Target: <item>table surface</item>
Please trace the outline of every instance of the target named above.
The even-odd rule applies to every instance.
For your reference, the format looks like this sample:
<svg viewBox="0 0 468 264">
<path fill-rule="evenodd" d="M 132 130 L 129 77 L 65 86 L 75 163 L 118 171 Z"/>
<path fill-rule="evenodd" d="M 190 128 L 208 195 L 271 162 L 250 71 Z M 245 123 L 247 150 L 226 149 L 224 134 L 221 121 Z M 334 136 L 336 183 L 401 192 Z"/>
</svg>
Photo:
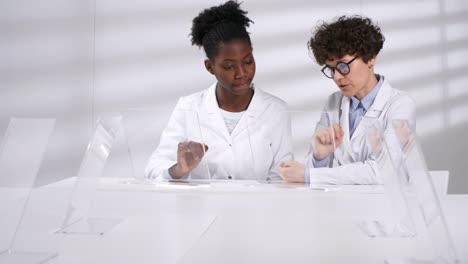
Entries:
<svg viewBox="0 0 468 264">
<path fill-rule="evenodd" d="M 74 177 L 61 182 L 33 190 L 13 247 L 13 251 L 53 252 L 59 255 L 48 263 L 286 263 L 401 263 L 402 259 L 425 259 L 434 251 L 434 245 L 429 241 L 427 232 L 418 228 L 418 235 L 410 237 L 368 237 L 358 225 L 375 220 L 389 221 L 390 217 L 390 206 L 381 186 L 330 186 L 326 188 L 312 190 L 302 185 L 286 184 L 269 184 L 246 181 L 240 182 L 218 182 L 210 184 L 141 182 L 119 178 L 101 178 L 94 188 L 86 190 L 84 198 L 89 207 L 86 212 L 88 223 L 93 223 L 104 231 L 104 235 L 89 234 L 54 233 L 62 224 L 75 186 Z M 468 230 L 464 227 L 468 220 L 468 195 L 440 195 L 440 201 L 461 263 L 468 262 Z M 104 230 L 112 223 L 117 224 L 108 230 Z"/>
</svg>

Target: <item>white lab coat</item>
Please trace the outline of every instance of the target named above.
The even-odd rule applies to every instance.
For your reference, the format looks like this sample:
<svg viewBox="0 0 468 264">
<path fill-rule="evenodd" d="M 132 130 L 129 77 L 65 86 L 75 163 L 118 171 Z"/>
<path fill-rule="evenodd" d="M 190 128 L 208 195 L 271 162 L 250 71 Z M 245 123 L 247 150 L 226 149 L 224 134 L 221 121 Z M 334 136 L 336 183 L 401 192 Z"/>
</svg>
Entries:
<svg viewBox="0 0 468 264">
<path fill-rule="evenodd" d="M 311 144 L 309 152 L 306 158 L 306 164 L 310 168 L 309 174 L 311 186 L 325 184 L 382 184 L 384 179 L 379 171 L 375 157 L 372 155 L 371 146 L 365 142 L 365 136 L 363 136 L 365 128 L 361 121 L 350 139 L 349 120 L 350 98 L 343 95 L 341 90 L 332 94 L 328 99 L 324 111 L 332 114 L 331 120 L 338 120 L 344 132 L 343 141 L 330 157 L 329 167 L 321 168 L 313 168 L 312 160 L 313 150 L 313 145 Z M 392 88 L 385 79 L 373 103 L 366 113 L 364 117 L 376 118 L 380 124 L 386 135 L 393 133 L 392 120 L 407 120 L 411 127 L 415 127 L 415 104 L 412 98 L 404 92 Z M 325 126 L 327 122 L 323 115 L 317 127 Z M 394 144 L 393 141 L 387 144 Z"/>
<path fill-rule="evenodd" d="M 187 177 L 194 179 L 222 179 L 281 180 L 277 170 L 279 162 L 292 160 L 291 137 L 291 122 L 286 103 L 280 99 L 257 88 L 256 88 L 249 106 L 230 135 L 217 102 L 215 93 L 216 83 L 208 89 L 179 99 L 167 126 L 161 135 L 160 144 L 152 155 L 146 168 L 146 175 L 150 178 L 163 178 L 170 177 L 167 170 L 177 162 L 176 154 L 178 143 L 185 141 L 204 142 L 209 148 L 202 161 Z"/>
</svg>

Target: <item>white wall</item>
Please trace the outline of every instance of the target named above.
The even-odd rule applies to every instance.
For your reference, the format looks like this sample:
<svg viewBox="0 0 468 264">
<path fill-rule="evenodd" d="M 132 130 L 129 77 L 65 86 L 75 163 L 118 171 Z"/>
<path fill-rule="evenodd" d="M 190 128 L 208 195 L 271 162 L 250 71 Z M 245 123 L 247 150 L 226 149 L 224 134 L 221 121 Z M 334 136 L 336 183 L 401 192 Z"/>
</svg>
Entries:
<svg viewBox="0 0 468 264">
<path fill-rule="evenodd" d="M 0 4 L 1 29 L 9 34 L 0 40 L 0 71 L 0 101 L 2 124 L 11 115 L 58 116 L 61 132 L 48 153 L 42 175 L 71 175 L 76 172 L 85 144 L 84 135 L 90 135 L 91 121 L 104 112 L 119 111 L 130 108 L 153 108 L 166 112 L 172 108 L 179 97 L 208 87 L 215 80 L 203 68 L 204 51 L 191 46 L 189 36 L 191 21 L 203 8 L 222 3 L 224 1 L 160 1 L 138 0 L 129 2 L 121 0 L 58 1 L 9 1 Z M 468 73 L 468 32 L 468 3 L 463 0 L 416 0 L 374 1 L 244 0 L 243 6 L 255 22 L 250 29 L 257 65 L 256 86 L 276 95 L 288 102 L 292 110 L 311 113 L 306 117 L 294 119 L 295 139 L 294 145 L 298 152 L 304 152 L 302 147 L 311 135 L 313 125 L 327 95 L 336 90 L 333 82 L 322 76 L 320 69 L 309 55 L 306 43 L 318 21 L 330 19 L 343 14 L 364 14 L 377 21 L 387 39 L 376 66 L 376 72 L 384 74 L 394 87 L 407 91 L 416 99 L 418 108 L 418 131 L 430 170 L 447 170 L 451 171 L 449 192 L 468 192 L 468 186 L 463 157 L 468 144 L 463 132 L 468 128 Z M 93 45 L 95 57 L 93 66 Z"/>
<path fill-rule="evenodd" d="M 44 0 L 38 1 L 16 0 L 1 0 L 0 5 L 0 138 L 2 138 L 10 117 L 56 118 L 55 129 L 45 154 L 45 158 L 38 177 L 38 184 L 57 180 L 76 175 L 92 126 L 93 98 L 92 74 L 93 70 L 93 33 L 94 2 L 85 0 Z"/>
</svg>

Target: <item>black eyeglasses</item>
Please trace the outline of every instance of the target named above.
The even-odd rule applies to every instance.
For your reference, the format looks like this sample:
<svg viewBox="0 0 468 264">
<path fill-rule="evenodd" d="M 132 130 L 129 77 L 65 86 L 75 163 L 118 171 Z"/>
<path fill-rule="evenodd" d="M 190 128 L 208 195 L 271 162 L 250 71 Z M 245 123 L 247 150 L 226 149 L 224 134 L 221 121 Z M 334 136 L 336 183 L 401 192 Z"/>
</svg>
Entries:
<svg viewBox="0 0 468 264">
<path fill-rule="evenodd" d="M 349 64 L 350 64 L 359 56 L 357 56 L 353 58 L 353 59 L 346 63 L 347 62 L 338 61 L 336 67 L 331 67 L 327 65 L 324 66 L 321 71 L 327 78 L 333 79 L 333 77 L 336 69 L 340 74 L 345 75 L 349 74 L 350 73 L 350 69 Z"/>
</svg>

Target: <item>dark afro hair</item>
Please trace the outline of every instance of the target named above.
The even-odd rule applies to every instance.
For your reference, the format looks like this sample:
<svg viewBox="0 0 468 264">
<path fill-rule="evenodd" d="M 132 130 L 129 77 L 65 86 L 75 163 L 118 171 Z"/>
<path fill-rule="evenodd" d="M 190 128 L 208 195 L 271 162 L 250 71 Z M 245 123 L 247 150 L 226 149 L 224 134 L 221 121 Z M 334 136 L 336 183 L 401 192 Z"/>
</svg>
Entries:
<svg viewBox="0 0 468 264">
<path fill-rule="evenodd" d="M 331 23 L 322 22 L 317 28 L 314 34 L 308 42 L 308 47 L 312 52 L 318 64 L 323 65 L 329 60 L 340 58 L 346 55 L 356 55 L 362 58 L 364 62 L 367 62 L 379 53 L 383 46 L 385 39 L 381 32 L 380 28 L 372 23 L 371 19 L 359 16 L 346 17 L 342 16 L 335 21 Z"/>
<path fill-rule="evenodd" d="M 245 15 L 248 13 L 240 8 L 240 3 L 231 0 L 223 4 L 206 9 L 199 13 L 192 21 L 191 36 L 191 43 L 196 46 L 203 47 L 208 58 L 212 59 L 217 53 L 217 49 L 221 43 L 228 42 L 235 39 L 242 39 L 248 41 L 249 45 L 251 45 L 249 34 L 246 30 L 252 21 Z"/>
</svg>

